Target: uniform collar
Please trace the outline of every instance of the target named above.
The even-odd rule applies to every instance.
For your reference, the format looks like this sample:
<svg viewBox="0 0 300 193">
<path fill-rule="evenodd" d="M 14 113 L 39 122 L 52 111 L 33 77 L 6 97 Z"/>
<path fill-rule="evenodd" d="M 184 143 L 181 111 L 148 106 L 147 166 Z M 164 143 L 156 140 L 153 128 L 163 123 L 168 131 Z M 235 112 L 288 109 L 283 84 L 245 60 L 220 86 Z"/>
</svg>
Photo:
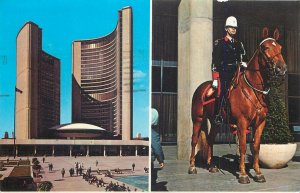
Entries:
<svg viewBox="0 0 300 193">
<path fill-rule="evenodd" d="M 224 38 L 225 42 L 231 41 L 230 40 L 226 35 Z M 235 42 L 234 38 L 230 38 L 233 39 Z"/>
</svg>

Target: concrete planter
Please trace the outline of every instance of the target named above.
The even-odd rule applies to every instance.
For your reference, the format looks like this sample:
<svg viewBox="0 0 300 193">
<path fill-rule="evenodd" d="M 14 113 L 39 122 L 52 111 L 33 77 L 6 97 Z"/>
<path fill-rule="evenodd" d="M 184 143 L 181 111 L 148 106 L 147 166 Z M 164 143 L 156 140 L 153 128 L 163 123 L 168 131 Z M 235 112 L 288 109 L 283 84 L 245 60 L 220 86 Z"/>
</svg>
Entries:
<svg viewBox="0 0 300 193">
<path fill-rule="evenodd" d="M 274 169 L 278 169 L 283 167 L 287 165 L 288 162 L 292 159 L 295 154 L 297 146 L 297 144 L 294 144 L 291 143 L 287 144 L 261 144 L 260 148 L 259 159 L 262 166 L 266 168 Z"/>
</svg>

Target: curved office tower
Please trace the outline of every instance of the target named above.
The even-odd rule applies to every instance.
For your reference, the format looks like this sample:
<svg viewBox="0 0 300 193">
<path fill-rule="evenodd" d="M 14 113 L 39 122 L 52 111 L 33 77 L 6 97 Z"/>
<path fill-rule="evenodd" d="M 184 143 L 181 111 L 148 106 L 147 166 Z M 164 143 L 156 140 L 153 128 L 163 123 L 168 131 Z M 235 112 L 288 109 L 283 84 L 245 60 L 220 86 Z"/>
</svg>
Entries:
<svg viewBox="0 0 300 193">
<path fill-rule="evenodd" d="M 109 34 L 103 37 L 86 40 L 78 40 L 73 42 L 73 53 L 72 102 L 72 122 L 86 123 L 96 125 L 105 129 L 108 131 L 115 132 L 122 135 L 123 140 L 131 140 L 132 118 L 132 11 L 130 7 L 126 7 L 119 11 L 119 16 L 116 28 Z"/>
<path fill-rule="evenodd" d="M 16 139 L 49 138 L 49 134 L 48 129 L 56 125 L 60 125 L 60 60 L 55 57 L 50 55 L 42 50 L 42 29 L 36 24 L 32 22 L 26 22 L 17 35 L 17 69 L 16 92 L 16 105 Z"/>
</svg>

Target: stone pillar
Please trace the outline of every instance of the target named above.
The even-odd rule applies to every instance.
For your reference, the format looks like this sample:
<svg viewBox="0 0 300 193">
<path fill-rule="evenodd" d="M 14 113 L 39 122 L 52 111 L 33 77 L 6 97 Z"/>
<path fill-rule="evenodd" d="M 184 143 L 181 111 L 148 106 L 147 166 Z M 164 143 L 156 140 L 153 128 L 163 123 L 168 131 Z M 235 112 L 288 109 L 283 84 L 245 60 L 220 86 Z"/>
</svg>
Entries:
<svg viewBox="0 0 300 193">
<path fill-rule="evenodd" d="M 55 156 L 55 148 L 53 144 L 52 149 L 52 156 Z"/>
<path fill-rule="evenodd" d="M 135 156 L 138 156 L 138 149 L 136 145 L 135 148 Z"/>
<path fill-rule="evenodd" d="M 120 144 L 120 156 L 122 156 L 122 146 Z"/>
<path fill-rule="evenodd" d="M 16 150 L 15 154 L 18 158 L 18 146 L 16 146 L 15 152 Z"/>
<path fill-rule="evenodd" d="M 87 146 L 87 152 L 86 157 L 89 157 L 89 146 Z"/>
<path fill-rule="evenodd" d="M 211 74 L 212 48 L 213 42 L 212 38 L 213 34 L 213 24 L 212 17 L 213 1 L 209 0 L 182 0 L 179 6 L 178 19 L 179 19 L 178 24 L 178 113 L 177 122 L 178 128 L 177 133 L 178 155 L 178 160 L 188 160 L 190 155 L 191 147 L 192 126 L 191 113 L 191 106 L 193 94 L 197 87 L 202 83 L 208 80 L 211 80 Z"/>
<path fill-rule="evenodd" d="M 104 146 L 104 158 L 106 155 L 106 146 Z"/>
<path fill-rule="evenodd" d="M 72 146 L 70 144 L 69 149 L 69 156 L 72 157 Z"/>
</svg>

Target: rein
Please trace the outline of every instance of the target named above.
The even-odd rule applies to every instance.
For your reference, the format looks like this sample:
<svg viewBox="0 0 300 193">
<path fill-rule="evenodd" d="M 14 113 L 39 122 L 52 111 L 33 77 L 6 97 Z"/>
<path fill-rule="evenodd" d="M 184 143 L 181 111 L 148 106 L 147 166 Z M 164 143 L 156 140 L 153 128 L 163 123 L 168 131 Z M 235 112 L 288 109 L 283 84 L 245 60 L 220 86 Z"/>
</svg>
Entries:
<svg viewBox="0 0 300 193">
<path fill-rule="evenodd" d="M 266 95 L 269 93 L 270 89 L 269 87 L 267 90 L 262 90 L 258 89 L 253 86 L 252 85 L 247 78 L 245 73 L 243 73 L 243 75 L 244 79 L 248 86 L 254 90 L 263 94 Z"/>
</svg>

